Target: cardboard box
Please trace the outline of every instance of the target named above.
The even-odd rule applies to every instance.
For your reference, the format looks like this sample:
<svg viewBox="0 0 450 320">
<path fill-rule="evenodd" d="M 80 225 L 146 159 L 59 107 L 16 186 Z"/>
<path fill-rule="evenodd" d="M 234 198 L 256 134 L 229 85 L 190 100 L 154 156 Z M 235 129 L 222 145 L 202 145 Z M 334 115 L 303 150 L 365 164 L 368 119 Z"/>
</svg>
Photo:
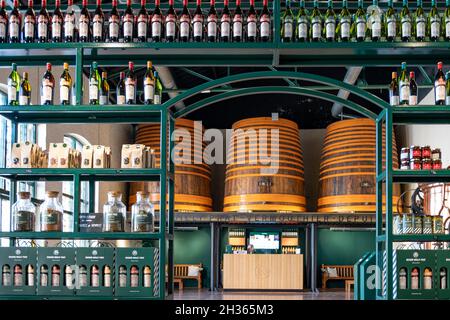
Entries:
<svg viewBox="0 0 450 320">
<path fill-rule="evenodd" d="M 2 272 L 2 278 L 0 282 L 0 294 L 5 295 L 36 295 L 36 278 L 37 250 L 36 248 L 8 247 L 0 247 L 0 269 Z M 9 267 L 10 273 L 9 275 L 3 273 L 3 267 Z M 16 268 L 20 268 L 22 274 L 14 272 Z M 4 285 L 6 280 L 9 285 Z M 26 272 L 31 270 L 29 269 L 32 268 L 32 272 Z M 3 278 L 7 276 L 7 279 Z"/>
</svg>

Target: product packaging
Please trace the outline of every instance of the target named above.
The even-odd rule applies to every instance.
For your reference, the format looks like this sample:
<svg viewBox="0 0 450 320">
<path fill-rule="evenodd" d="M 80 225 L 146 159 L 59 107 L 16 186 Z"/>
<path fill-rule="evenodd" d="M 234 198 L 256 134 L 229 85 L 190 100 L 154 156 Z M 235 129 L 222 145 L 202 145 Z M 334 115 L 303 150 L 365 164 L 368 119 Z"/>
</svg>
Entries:
<svg viewBox="0 0 450 320">
<path fill-rule="evenodd" d="M 0 281 L 0 294 L 5 295 L 36 295 L 36 271 L 37 255 L 36 248 L 26 247 L 0 247 L 0 272 L 2 273 Z"/>
</svg>

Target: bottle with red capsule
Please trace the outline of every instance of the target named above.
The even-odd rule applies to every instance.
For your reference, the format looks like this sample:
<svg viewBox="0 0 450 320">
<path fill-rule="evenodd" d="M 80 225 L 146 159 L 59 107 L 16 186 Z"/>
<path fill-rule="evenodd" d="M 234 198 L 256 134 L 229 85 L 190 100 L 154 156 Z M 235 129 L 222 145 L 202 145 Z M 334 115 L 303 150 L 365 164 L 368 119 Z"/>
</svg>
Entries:
<svg viewBox="0 0 450 320">
<path fill-rule="evenodd" d="M 87 7 L 87 0 L 83 0 L 82 3 L 83 8 L 82 8 L 79 19 L 79 30 L 78 28 L 79 36 L 79 41 L 82 42 L 89 42 L 90 40 L 90 29 L 91 17 L 89 11 Z"/>
<path fill-rule="evenodd" d="M 257 36 L 257 15 L 254 4 L 255 4 L 255 0 L 250 0 L 250 7 L 246 17 L 246 40 L 249 42 L 256 42 Z"/>
<path fill-rule="evenodd" d="M 125 79 L 125 96 L 126 104 L 132 105 L 136 103 L 136 76 L 134 70 L 134 63 L 130 61 L 128 66 L 129 66 Z"/>
<path fill-rule="evenodd" d="M 146 0 L 141 0 L 141 8 L 138 14 L 137 19 L 137 38 L 139 42 L 147 42 L 148 32 L 149 16 L 147 11 L 146 8 Z"/>
<path fill-rule="evenodd" d="M 193 40 L 196 42 L 201 42 L 203 41 L 204 27 L 204 18 L 203 13 L 201 7 L 201 0 L 197 0 L 197 5 L 192 22 L 193 36 Z"/>
<path fill-rule="evenodd" d="M 262 11 L 259 19 L 260 41 L 264 42 L 268 42 L 270 40 L 271 34 L 271 18 L 270 13 L 268 7 L 268 0 L 263 0 L 263 9 Z"/>
<path fill-rule="evenodd" d="M 183 7 L 179 22 L 179 40 L 182 42 L 187 42 L 190 40 L 191 32 L 191 16 L 188 7 L 188 0 L 183 0 Z"/>
<path fill-rule="evenodd" d="M 231 40 L 231 17 L 229 7 L 229 0 L 224 0 L 224 8 L 223 8 L 220 20 L 220 25 L 219 30 L 220 28 L 220 41 L 223 42 L 230 42 Z"/>
<path fill-rule="evenodd" d="M 215 0 L 210 0 L 210 8 L 207 19 L 207 38 L 208 42 L 216 42 L 217 38 L 218 24 L 218 17 L 217 12 L 215 6 Z"/>
<path fill-rule="evenodd" d="M 93 36 L 93 41 L 96 42 L 103 42 L 104 40 L 104 33 L 103 28 L 105 19 L 103 11 L 101 7 L 101 0 L 97 0 L 97 5 L 93 18 L 93 32 L 92 30 Z"/>
<path fill-rule="evenodd" d="M 151 29 L 152 37 L 151 37 L 153 42 L 158 42 L 162 41 L 163 33 L 163 17 L 162 12 L 160 8 L 160 0 L 155 0 L 155 9 L 153 14 L 151 18 Z"/>
<path fill-rule="evenodd" d="M 133 42 L 133 36 L 134 32 L 133 28 L 134 24 L 134 17 L 133 12 L 131 6 L 131 0 L 127 0 L 127 7 L 122 17 L 122 35 L 124 42 Z"/>
<path fill-rule="evenodd" d="M 24 18 L 23 34 L 22 37 L 23 41 L 27 43 L 33 43 L 35 40 L 35 36 L 36 18 L 35 13 L 33 7 L 33 0 L 28 0 L 28 7 L 25 13 Z"/>
<path fill-rule="evenodd" d="M 18 0 L 14 0 L 14 5 L 13 9 L 10 14 L 8 28 L 8 34 L 9 42 L 12 43 L 16 43 L 20 42 L 20 28 L 22 23 L 21 22 L 21 15 L 18 9 Z"/>
<path fill-rule="evenodd" d="M 55 9 L 51 19 L 51 36 L 52 42 L 62 42 L 62 41 L 63 35 L 62 37 L 63 21 L 64 21 L 62 13 L 60 9 L 60 0 L 56 0 L 55 5 Z"/>
<path fill-rule="evenodd" d="M 236 6 L 233 17 L 233 23 L 232 27 L 233 37 L 233 42 L 241 42 L 243 39 L 243 16 L 241 6 L 241 0 L 236 0 Z"/>
<path fill-rule="evenodd" d="M 47 2 L 46 0 L 42 0 L 41 7 L 37 20 L 37 25 L 38 23 L 37 30 L 38 35 L 37 38 L 40 43 L 48 42 L 49 30 L 49 24 L 50 18 L 48 12 L 46 8 Z"/>
<path fill-rule="evenodd" d="M 64 23 L 63 27 L 64 33 L 64 41 L 67 42 L 74 42 L 75 40 L 75 13 L 73 7 L 73 0 L 68 0 L 68 5 L 64 18 Z"/>
<path fill-rule="evenodd" d="M 167 42 L 174 42 L 176 39 L 177 30 L 176 29 L 177 21 L 177 17 L 176 13 L 174 9 L 174 0 L 169 0 L 169 8 L 167 12 L 167 14 L 165 18 L 165 38 Z"/>
<path fill-rule="evenodd" d="M 108 41 L 111 42 L 118 42 L 119 40 L 120 20 L 119 13 L 117 9 L 117 0 L 113 0 L 112 3 L 112 9 L 109 16 L 108 23 Z"/>
<path fill-rule="evenodd" d="M 6 5 L 5 0 L 1 0 L 0 3 L 0 43 L 4 43 L 7 42 L 7 32 L 8 20 L 8 16 L 6 10 L 5 11 Z"/>
</svg>

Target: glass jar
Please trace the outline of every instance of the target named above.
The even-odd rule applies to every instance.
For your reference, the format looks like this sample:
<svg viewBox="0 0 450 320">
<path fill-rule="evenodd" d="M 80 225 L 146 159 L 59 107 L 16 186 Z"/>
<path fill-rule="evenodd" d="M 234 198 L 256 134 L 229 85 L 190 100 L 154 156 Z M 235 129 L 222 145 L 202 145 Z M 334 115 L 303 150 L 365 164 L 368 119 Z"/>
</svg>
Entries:
<svg viewBox="0 0 450 320">
<path fill-rule="evenodd" d="M 40 215 L 39 219 L 40 223 L 40 231 L 50 231 L 61 232 L 63 227 L 63 209 L 62 204 L 58 200 L 59 191 L 46 191 L 46 197 L 45 202 L 41 205 L 40 210 Z"/>
<path fill-rule="evenodd" d="M 122 201 L 121 202 L 122 196 L 121 192 L 114 191 L 110 191 L 108 194 L 108 201 L 103 207 L 103 232 L 124 232 L 124 228 L 126 219 L 126 208 Z"/>
<path fill-rule="evenodd" d="M 131 231 L 134 232 L 154 232 L 154 207 L 149 198 L 149 193 L 139 191 L 136 195 L 137 202 L 132 206 L 132 210 Z"/>
<path fill-rule="evenodd" d="M 425 146 L 423 147 L 422 148 L 422 158 L 425 159 L 431 159 L 431 147 L 429 146 Z"/>
<path fill-rule="evenodd" d="M 423 157 L 422 156 L 422 150 L 420 146 L 414 146 L 414 145 L 410 147 L 410 159 L 419 158 Z"/>
<path fill-rule="evenodd" d="M 432 151 L 432 160 L 441 160 L 441 150 L 438 148 L 434 149 Z"/>
<path fill-rule="evenodd" d="M 439 160 L 432 160 L 432 169 L 434 170 L 438 170 L 442 169 L 442 164 L 441 160 L 437 159 Z"/>
<path fill-rule="evenodd" d="M 412 159 L 410 162 L 410 169 L 413 170 L 421 170 L 422 168 L 422 162 L 420 158 L 415 158 L 417 159 Z"/>
<path fill-rule="evenodd" d="M 17 202 L 12 206 L 11 232 L 20 231 L 34 231 L 36 211 L 37 209 L 35 205 L 31 201 L 31 197 L 29 192 L 19 192 Z"/>
<path fill-rule="evenodd" d="M 427 158 L 428 159 L 423 159 L 422 164 L 422 169 L 425 170 L 431 170 L 432 168 L 432 163 L 431 159 Z"/>
<path fill-rule="evenodd" d="M 408 160 L 404 161 L 402 161 L 401 164 L 400 170 L 406 170 L 410 169 L 410 161 Z"/>
<path fill-rule="evenodd" d="M 401 162 L 408 161 L 409 161 L 410 157 L 410 149 L 407 147 L 403 147 L 405 148 L 401 148 L 401 157 L 400 155 Z"/>
</svg>

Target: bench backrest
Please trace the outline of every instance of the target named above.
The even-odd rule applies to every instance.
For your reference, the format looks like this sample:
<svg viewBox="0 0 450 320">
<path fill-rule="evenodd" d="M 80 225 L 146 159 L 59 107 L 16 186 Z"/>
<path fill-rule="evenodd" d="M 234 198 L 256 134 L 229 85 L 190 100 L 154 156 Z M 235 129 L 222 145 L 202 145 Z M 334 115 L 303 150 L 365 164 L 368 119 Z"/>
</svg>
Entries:
<svg viewBox="0 0 450 320">
<path fill-rule="evenodd" d="M 189 266 L 196 266 L 200 268 L 202 268 L 202 264 L 175 264 L 174 267 L 174 276 L 177 277 L 187 277 L 188 275 Z M 201 274 L 201 273 L 202 272 L 198 273 Z"/>
<path fill-rule="evenodd" d="M 337 277 L 342 278 L 353 278 L 353 272 L 354 270 L 353 265 L 322 265 L 322 269 L 326 270 L 328 268 L 335 268 L 337 273 Z"/>
</svg>

